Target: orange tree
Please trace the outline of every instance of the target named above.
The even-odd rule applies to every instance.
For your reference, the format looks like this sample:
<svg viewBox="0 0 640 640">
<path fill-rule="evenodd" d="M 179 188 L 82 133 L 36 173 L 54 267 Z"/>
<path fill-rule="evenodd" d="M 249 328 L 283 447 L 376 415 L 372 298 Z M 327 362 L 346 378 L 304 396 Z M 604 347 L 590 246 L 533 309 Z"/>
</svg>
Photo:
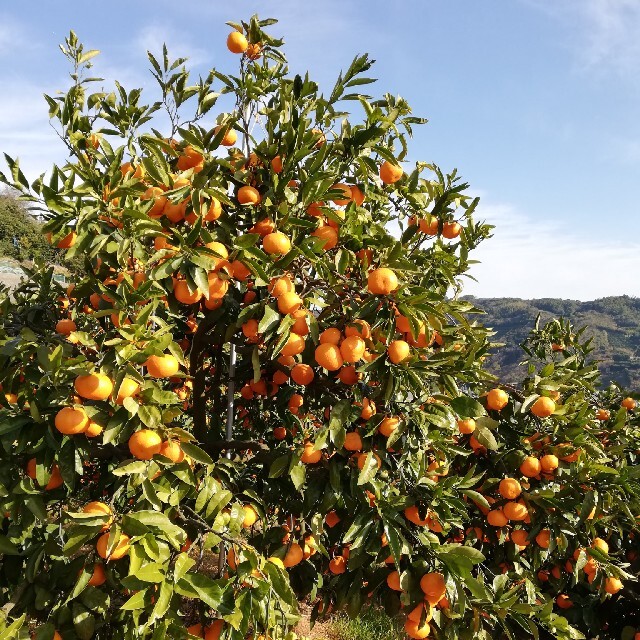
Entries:
<svg viewBox="0 0 640 640">
<path fill-rule="evenodd" d="M 326 97 L 309 77 L 289 77 L 280 42 L 263 31 L 276 21 L 233 24 L 226 47 L 241 58 L 238 76 L 214 70 L 191 85 L 183 60 L 148 57 L 160 90 L 157 102 L 145 105 L 139 90 L 94 91 L 97 80 L 87 76 L 95 51 L 85 51 L 72 32 L 61 49 L 73 65 L 71 89 L 46 101 L 70 159 L 30 185 L 14 159 L 8 157 L 9 175 L 0 177 L 47 214 L 50 241 L 84 266 L 75 282 L 64 290 L 43 267 L 0 304 L 1 464 L 0 589 L 5 637 L 70 638 L 232 638 L 284 636 L 297 619 L 297 602 L 313 602 L 313 618 L 343 607 L 354 615 L 370 601 L 402 615 L 409 637 L 468 638 L 493 635 L 574 638 L 602 627 L 598 612 L 613 602 L 633 603 L 630 573 L 640 490 L 634 468 L 638 439 L 631 398 L 622 409 L 618 390 L 601 397 L 593 386 L 597 375 L 578 336 L 564 323 L 538 329 L 526 347 L 533 363 L 522 389 L 496 385 L 482 366 L 491 334 L 473 319 L 477 310 L 458 296 L 471 252 L 491 231 L 472 219 L 477 202 L 457 176 L 425 162 L 407 162 L 412 127 L 422 124 L 402 98 L 359 94 L 372 62 L 359 55 Z"/>
</svg>

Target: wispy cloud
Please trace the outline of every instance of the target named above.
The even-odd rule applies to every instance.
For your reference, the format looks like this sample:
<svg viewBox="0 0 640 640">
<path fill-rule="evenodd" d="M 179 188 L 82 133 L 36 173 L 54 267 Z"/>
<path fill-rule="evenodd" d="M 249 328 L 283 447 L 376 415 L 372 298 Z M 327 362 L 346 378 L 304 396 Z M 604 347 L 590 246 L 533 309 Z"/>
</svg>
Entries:
<svg viewBox="0 0 640 640">
<path fill-rule="evenodd" d="M 535 7 L 564 22 L 570 30 L 567 38 L 581 64 L 588 70 L 604 70 L 639 78 L 640 59 L 640 0 L 522 0 L 525 4 Z"/>
<path fill-rule="evenodd" d="M 481 245 L 472 256 L 482 262 L 472 268 L 471 273 L 479 282 L 468 281 L 464 292 L 481 297 L 513 297 L 528 298 L 557 297 L 581 300 L 590 300 L 616 295 L 640 296 L 640 282 L 637 277 L 640 267 L 640 243 L 625 238 L 603 237 L 602 228 L 578 229 L 566 223 L 545 220 L 544 211 L 534 217 L 520 212 L 512 205 L 492 201 L 485 194 L 477 216 L 496 226 L 493 237 Z"/>
<path fill-rule="evenodd" d="M 156 57 L 162 54 L 162 45 L 166 44 L 170 56 L 174 59 L 180 57 L 184 57 L 189 58 L 189 65 L 193 67 L 207 61 L 207 50 L 190 42 L 187 35 L 166 24 L 153 23 L 147 25 L 142 28 L 135 39 L 136 50 L 146 56 L 146 51 L 151 51 Z"/>
<path fill-rule="evenodd" d="M 24 28 L 19 24 L 5 16 L 0 16 L 0 56 L 13 55 L 16 49 L 24 46 L 26 40 Z"/>
</svg>

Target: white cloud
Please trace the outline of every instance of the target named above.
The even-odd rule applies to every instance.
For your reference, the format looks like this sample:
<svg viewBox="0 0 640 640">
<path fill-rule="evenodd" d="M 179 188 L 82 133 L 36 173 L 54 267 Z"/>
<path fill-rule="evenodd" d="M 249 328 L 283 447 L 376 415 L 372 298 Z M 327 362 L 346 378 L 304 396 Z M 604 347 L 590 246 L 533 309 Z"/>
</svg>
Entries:
<svg viewBox="0 0 640 640">
<path fill-rule="evenodd" d="M 609 296 L 622 295 L 640 296 L 640 282 L 636 276 L 640 271 L 640 244 L 624 237 L 619 240 L 603 235 L 604 227 L 594 227 L 591 235 L 561 221 L 554 222 L 524 214 L 511 205 L 493 202 L 484 195 L 477 217 L 495 225 L 494 237 L 481 244 L 471 257 L 480 260 L 481 264 L 472 266 L 471 273 L 479 282 L 468 280 L 463 291 L 467 294 L 483 297 L 515 297 L 529 299 L 533 298 L 556 297 L 587 301 Z"/>
<path fill-rule="evenodd" d="M 47 104 L 42 96 L 46 89 L 29 81 L 17 80 L 8 80 L 3 83 L 3 98 L 0 102 L 0 150 L 15 158 L 20 158 L 20 165 L 28 179 L 32 180 L 50 167 L 53 162 L 59 162 L 66 157 L 65 148 L 49 124 Z M 4 172 L 4 159 L 0 163 Z"/>
<path fill-rule="evenodd" d="M 16 48 L 19 48 L 23 46 L 25 42 L 25 36 L 23 28 L 12 20 L 10 20 L 3 16 L 4 17 L 0 17 L 0 56 L 8 55 L 9 56 L 14 54 Z"/>
<path fill-rule="evenodd" d="M 568 39 L 582 65 L 588 70 L 603 70 L 637 78 L 640 61 L 640 0 L 522 0 L 525 4 L 535 7 L 564 22 L 570 30 Z"/>
<path fill-rule="evenodd" d="M 185 57 L 189 58 L 188 66 L 193 67 L 207 61 L 207 53 L 205 49 L 188 41 L 188 36 L 169 26 L 157 23 L 153 23 L 142 28 L 135 39 L 136 48 L 146 61 L 146 52 L 150 51 L 156 58 L 162 57 L 162 45 L 166 43 L 170 59 Z"/>
</svg>

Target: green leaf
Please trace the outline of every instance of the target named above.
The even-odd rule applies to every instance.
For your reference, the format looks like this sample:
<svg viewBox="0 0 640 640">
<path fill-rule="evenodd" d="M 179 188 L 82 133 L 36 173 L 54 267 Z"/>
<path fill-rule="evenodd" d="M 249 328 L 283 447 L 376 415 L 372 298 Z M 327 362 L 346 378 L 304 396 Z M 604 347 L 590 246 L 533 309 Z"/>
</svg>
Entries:
<svg viewBox="0 0 640 640">
<path fill-rule="evenodd" d="M 498 444 L 493 434 L 485 427 L 480 426 L 476 426 L 475 430 L 474 435 L 480 444 L 484 446 L 489 450 L 498 450 Z"/>
<path fill-rule="evenodd" d="M 296 489 L 299 490 L 305 485 L 306 479 L 306 465 L 302 464 L 298 464 L 291 468 L 290 472 L 290 476 L 293 483 Z"/>
<path fill-rule="evenodd" d="M 258 327 L 258 334 L 266 334 L 270 333 L 277 328 L 281 320 L 280 314 L 272 307 L 267 305 L 265 307 L 263 316 L 259 322 Z"/>
<path fill-rule="evenodd" d="M 224 591 L 220 583 L 209 578 L 202 574 L 186 574 L 176 585 L 176 592 L 187 597 L 193 597 L 198 598 L 208 606 L 216 610 L 221 602 Z"/>
<path fill-rule="evenodd" d="M 77 602 L 74 602 L 72 606 L 72 614 L 75 633 L 80 640 L 90 640 L 93 636 L 95 628 L 95 618 L 86 608 Z"/>
<path fill-rule="evenodd" d="M 175 562 L 174 569 L 174 581 L 177 582 L 195 565 L 195 560 L 191 559 L 188 554 L 183 552 L 178 555 Z"/>
<path fill-rule="evenodd" d="M 136 593 L 132 596 L 122 605 L 120 607 L 121 610 L 129 611 L 143 609 L 145 606 L 145 598 L 146 590 L 141 590 Z"/>
<path fill-rule="evenodd" d="M 378 464 L 377 459 L 373 456 L 373 452 L 369 451 L 367 455 L 363 466 L 359 474 L 358 478 L 357 485 L 360 486 L 369 482 L 374 478 L 378 470 Z"/>
<path fill-rule="evenodd" d="M 17 546 L 12 542 L 4 535 L 0 535 L 0 554 L 7 555 L 19 555 L 20 552 Z"/>
<path fill-rule="evenodd" d="M 450 403 L 451 408 L 462 418 L 476 418 L 487 414 L 483 406 L 476 400 L 467 396 L 458 396 L 460 397 L 453 398 Z"/>
<path fill-rule="evenodd" d="M 185 454 L 186 454 L 194 460 L 201 463 L 201 464 L 212 465 L 213 461 L 209 455 L 199 447 L 191 443 L 181 442 L 181 447 Z"/>
</svg>

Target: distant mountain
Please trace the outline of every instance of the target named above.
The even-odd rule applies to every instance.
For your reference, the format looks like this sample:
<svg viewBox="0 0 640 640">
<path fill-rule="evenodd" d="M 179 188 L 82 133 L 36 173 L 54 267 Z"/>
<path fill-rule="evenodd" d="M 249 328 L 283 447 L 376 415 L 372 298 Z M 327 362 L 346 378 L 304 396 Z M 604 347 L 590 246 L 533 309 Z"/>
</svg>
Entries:
<svg viewBox="0 0 640 640">
<path fill-rule="evenodd" d="M 604 384 L 614 380 L 628 389 L 640 390 L 640 299 L 627 296 L 604 298 L 589 302 L 549 298 L 533 300 L 525 300 L 514 298 L 482 298 L 468 297 L 475 305 L 486 312 L 486 316 L 473 316 L 497 332 L 492 341 L 507 343 L 486 362 L 491 370 L 507 381 L 518 381 L 524 377 L 523 367 L 518 367 L 518 363 L 523 359 L 523 353 L 519 346 L 524 340 L 540 313 L 543 321 L 561 316 L 572 322 L 576 328 L 589 327 L 585 334 L 593 338 L 594 359 L 599 360 Z"/>
</svg>

